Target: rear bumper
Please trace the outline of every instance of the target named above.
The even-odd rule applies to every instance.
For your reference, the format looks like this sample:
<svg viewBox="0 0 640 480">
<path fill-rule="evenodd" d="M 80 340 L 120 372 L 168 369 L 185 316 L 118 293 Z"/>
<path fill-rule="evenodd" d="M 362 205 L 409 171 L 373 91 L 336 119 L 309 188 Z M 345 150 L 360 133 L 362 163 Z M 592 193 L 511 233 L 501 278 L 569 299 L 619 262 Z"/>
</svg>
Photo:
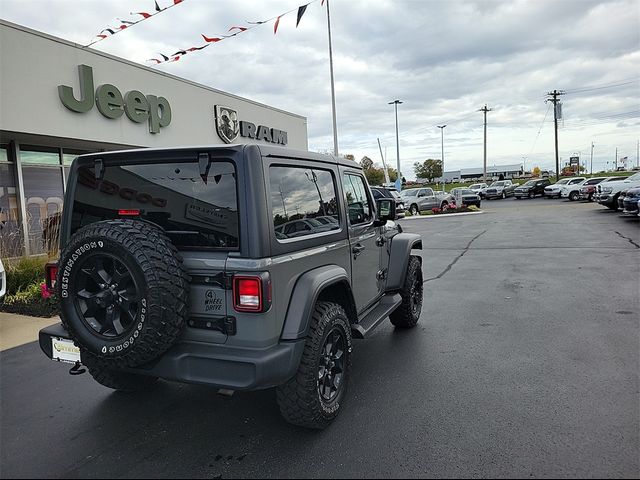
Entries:
<svg viewBox="0 0 640 480">
<path fill-rule="evenodd" d="M 152 364 L 126 370 L 133 373 L 159 377 L 164 379 L 188 383 L 202 384 L 234 390 L 258 390 L 281 385 L 295 375 L 301 359 L 305 340 L 283 342 L 265 349 L 256 349 L 233 347 L 224 345 L 189 342 L 179 342 Z M 70 338 L 61 322 L 41 330 L 39 334 L 40 347 L 48 357 L 52 358 L 52 348 L 51 337 Z"/>
</svg>

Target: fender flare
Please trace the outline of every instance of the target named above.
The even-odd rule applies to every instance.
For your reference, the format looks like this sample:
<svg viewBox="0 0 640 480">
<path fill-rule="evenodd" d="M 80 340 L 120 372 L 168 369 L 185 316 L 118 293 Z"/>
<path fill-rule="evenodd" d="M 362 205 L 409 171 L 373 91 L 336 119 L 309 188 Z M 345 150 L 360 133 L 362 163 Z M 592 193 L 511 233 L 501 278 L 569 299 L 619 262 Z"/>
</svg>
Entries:
<svg viewBox="0 0 640 480">
<path fill-rule="evenodd" d="M 420 235 L 408 233 L 401 233 L 394 236 L 391 241 L 390 259 L 387 279 L 386 290 L 391 291 L 399 290 L 404 284 L 405 277 L 409 259 L 412 249 L 417 249 L 422 250 L 422 240 Z"/>
<path fill-rule="evenodd" d="M 332 285 L 341 282 L 345 282 L 350 286 L 350 276 L 344 268 L 336 265 L 326 265 L 328 266 L 319 267 L 309 271 L 300 276 L 295 285 L 289 303 L 281 337 L 282 340 L 294 340 L 306 337 L 308 327 L 316 302 L 323 290 Z M 349 295 L 352 295 L 349 289 Z"/>
</svg>

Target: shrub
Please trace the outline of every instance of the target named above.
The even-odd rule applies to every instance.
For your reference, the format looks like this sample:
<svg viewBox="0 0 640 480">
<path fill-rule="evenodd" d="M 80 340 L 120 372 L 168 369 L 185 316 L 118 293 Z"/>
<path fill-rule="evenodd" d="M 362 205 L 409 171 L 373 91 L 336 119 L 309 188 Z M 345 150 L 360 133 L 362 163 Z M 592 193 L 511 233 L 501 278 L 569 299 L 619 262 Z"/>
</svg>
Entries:
<svg viewBox="0 0 640 480">
<path fill-rule="evenodd" d="M 45 274 L 44 267 L 48 260 L 46 257 L 23 257 L 15 263 L 4 262 L 7 280 L 7 294 L 15 294 L 22 290 L 32 287 L 33 284 L 40 284 L 44 279 Z"/>
<path fill-rule="evenodd" d="M 49 293 L 44 285 L 41 281 L 36 281 L 12 294 L 7 294 L 4 299 L 4 302 L 0 304 L 0 310 L 7 312 L 31 316 L 48 317 L 52 316 L 58 313 L 58 304 L 57 297 Z"/>
</svg>

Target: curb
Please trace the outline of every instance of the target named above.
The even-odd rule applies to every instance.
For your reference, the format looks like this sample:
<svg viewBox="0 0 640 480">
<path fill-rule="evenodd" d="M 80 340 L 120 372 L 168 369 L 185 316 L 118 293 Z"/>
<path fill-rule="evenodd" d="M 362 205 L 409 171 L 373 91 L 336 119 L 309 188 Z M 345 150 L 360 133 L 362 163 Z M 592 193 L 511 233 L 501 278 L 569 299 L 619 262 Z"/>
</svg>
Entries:
<svg viewBox="0 0 640 480">
<path fill-rule="evenodd" d="M 407 217 L 404 217 L 403 220 L 428 219 L 431 218 L 449 218 L 458 216 L 471 215 L 476 215 L 485 213 L 483 210 L 478 212 L 466 212 L 450 214 L 425 215 L 419 215 Z"/>
</svg>

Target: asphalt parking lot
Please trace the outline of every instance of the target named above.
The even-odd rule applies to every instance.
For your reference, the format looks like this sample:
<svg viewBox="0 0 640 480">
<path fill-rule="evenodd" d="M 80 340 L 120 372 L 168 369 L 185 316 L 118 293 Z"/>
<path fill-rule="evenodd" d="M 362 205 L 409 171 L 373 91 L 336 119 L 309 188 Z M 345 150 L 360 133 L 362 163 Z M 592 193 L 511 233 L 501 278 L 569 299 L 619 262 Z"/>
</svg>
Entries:
<svg viewBox="0 0 640 480">
<path fill-rule="evenodd" d="M 36 342 L 0 352 L 1 382 L 1 477 L 163 477 L 233 478 L 270 477 L 640 477 L 639 319 L 640 315 L 640 227 L 638 221 L 593 204 L 541 199 L 516 201 L 511 199 L 485 202 L 483 215 L 401 221 L 404 229 L 423 234 L 425 298 L 420 325 L 412 331 L 394 331 L 390 323 L 379 329 L 371 339 L 356 341 L 349 397 L 342 415 L 325 432 L 308 431 L 288 425 L 280 418 L 273 391 L 238 393 L 229 398 L 219 396 L 213 388 L 162 382 L 154 392 L 132 395 L 113 393 L 84 376 L 70 377 L 65 367 L 45 359 Z"/>
</svg>

